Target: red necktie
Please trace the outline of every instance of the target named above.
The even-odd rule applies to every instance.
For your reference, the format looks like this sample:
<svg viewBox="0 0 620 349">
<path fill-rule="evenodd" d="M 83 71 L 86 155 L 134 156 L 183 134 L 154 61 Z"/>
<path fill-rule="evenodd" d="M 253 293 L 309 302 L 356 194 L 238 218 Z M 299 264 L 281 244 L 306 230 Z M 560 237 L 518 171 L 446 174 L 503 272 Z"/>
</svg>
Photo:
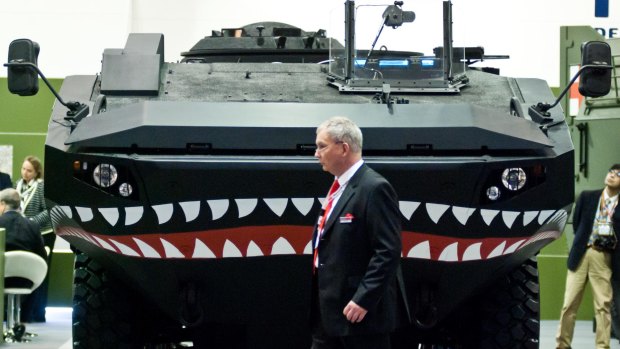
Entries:
<svg viewBox="0 0 620 349">
<path fill-rule="evenodd" d="M 332 207 L 334 199 L 336 193 L 341 186 L 336 178 L 333 183 L 330 189 L 327 198 L 327 202 L 323 214 L 320 219 L 317 229 L 317 240 L 316 247 L 314 251 L 313 265 L 313 269 L 315 269 L 317 265 L 318 261 L 318 244 L 323 233 L 323 228 Z"/>
</svg>

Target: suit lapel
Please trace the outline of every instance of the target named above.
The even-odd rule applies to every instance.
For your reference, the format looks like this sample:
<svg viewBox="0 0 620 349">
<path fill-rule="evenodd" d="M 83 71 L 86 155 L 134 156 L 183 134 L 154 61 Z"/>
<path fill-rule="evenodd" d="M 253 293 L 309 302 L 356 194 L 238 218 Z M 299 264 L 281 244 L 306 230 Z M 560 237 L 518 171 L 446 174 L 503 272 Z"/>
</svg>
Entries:
<svg viewBox="0 0 620 349">
<path fill-rule="evenodd" d="M 367 169 L 367 167 L 364 163 L 356 172 L 353 176 L 349 181 L 346 187 L 338 201 L 336 205 L 333 209 L 328 219 L 325 224 L 323 236 L 327 236 L 333 225 L 338 218 L 341 214 L 344 208 L 347 204 L 356 194 L 358 189 L 358 185 L 360 181 Z"/>
</svg>

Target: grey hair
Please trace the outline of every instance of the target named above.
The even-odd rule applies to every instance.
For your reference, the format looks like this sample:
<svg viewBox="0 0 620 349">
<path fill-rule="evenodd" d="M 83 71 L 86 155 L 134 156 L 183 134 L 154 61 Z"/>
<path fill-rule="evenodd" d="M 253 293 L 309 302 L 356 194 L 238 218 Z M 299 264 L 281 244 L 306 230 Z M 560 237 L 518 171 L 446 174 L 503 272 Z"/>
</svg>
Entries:
<svg viewBox="0 0 620 349">
<path fill-rule="evenodd" d="M 8 188 L 1 191 L 0 192 L 0 201 L 4 202 L 10 209 L 15 210 L 19 209 L 20 207 L 20 196 L 18 192 L 18 191 L 13 188 Z"/>
<path fill-rule="evenodd" d="M 359 127 L 352 121 L 348 118 L 343 116 L 334 116 L 319 125 L 316 131 L 317 134 L 325 130 L 332 140 L 336 142 L 342 142 L 347 143 L 350 147 L 352 152 L 357 153 L 361 153 L 363 145 L 363 136 Z"/>
</svg>

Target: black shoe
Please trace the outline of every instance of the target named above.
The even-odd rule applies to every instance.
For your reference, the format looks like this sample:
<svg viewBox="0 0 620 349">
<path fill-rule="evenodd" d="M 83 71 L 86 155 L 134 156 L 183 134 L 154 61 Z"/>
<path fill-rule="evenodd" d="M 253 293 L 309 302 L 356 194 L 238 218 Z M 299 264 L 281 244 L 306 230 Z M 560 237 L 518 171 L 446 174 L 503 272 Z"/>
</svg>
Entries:
<svg viewBox="0 0 620 349">
<path fill-rule="evenodd" d="M 24 334 L 25 332 L 25 326 L 22 324 L 18 324 L 14 326 L 12 330 L 13 334 L 13 337 L 16 342 L 21 342 Z"/>
</svg>

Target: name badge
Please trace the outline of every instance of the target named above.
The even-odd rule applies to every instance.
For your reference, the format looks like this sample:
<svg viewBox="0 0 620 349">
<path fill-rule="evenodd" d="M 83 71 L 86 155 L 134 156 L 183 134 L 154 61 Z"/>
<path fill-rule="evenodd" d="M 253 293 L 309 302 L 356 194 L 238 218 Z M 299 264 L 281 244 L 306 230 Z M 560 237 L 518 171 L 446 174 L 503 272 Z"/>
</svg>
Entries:
<svg viewBox="0 0 620 349">
<path fill-rule="evenodd" d="M 611 236 L 612 234 L 612 232 L 611 223 L 598 223 L 597 225 L 598 231 L 598 235 L 601 236 Z"/>
<path fill-rule="evenodd" d="M 345 216 L 339 217 L 339 222 L 343 224 L 348 224 L 353 222 L 354 217 L 352 214 L 348 213 Z"/>
</svg>

